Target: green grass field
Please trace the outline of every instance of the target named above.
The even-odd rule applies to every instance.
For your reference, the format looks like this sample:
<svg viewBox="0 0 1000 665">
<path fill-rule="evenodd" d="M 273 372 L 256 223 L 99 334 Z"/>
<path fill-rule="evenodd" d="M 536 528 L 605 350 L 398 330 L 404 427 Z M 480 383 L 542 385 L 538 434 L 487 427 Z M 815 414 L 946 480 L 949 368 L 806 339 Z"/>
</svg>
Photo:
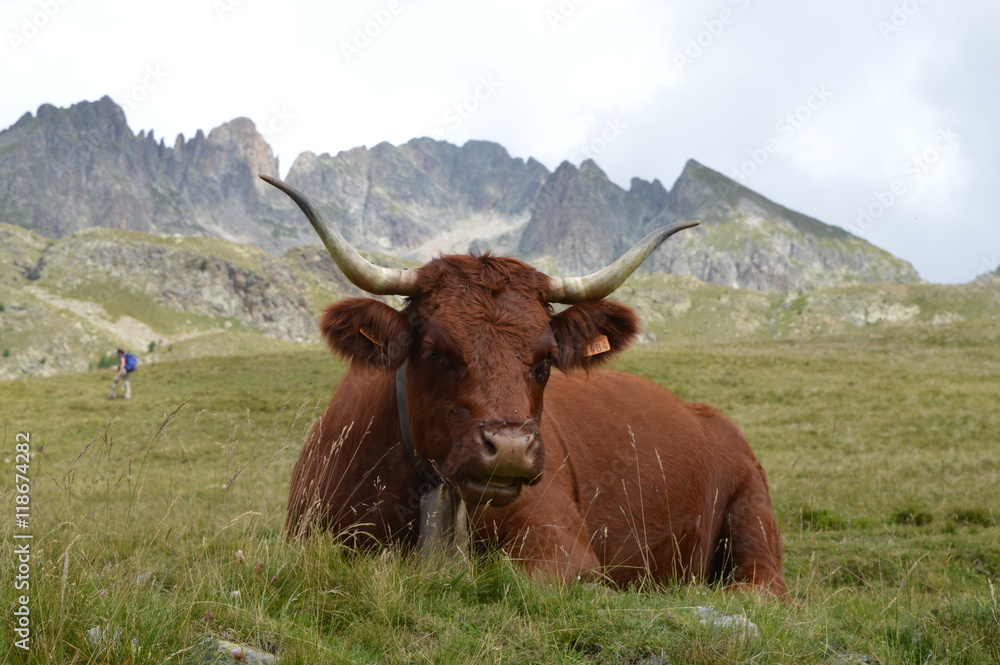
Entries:
<svg viewBox="0 0 1000 665">
<path fill-rule="evenodd" d="M 769 474 L 773 500 L 786 545 L 785 572 L 795 602 L 784 604 L 745 593 L 698 586 L 609 591 L 593 584 L 551 589 L 529 581 L 497 553 L 481 553 L 467 566 L 454 561 L 435 568 L 416 563 L 408 552 L 352 553 L 324 538 L 289 544 L 281 533 L 291 463 L 345 367 L 320 351 L 193 359 L 144 365 L 134 379 L 132 402 L 108 401 L 111 370 L 0 383 L 4 431 L 0 456 L 0 661 L 7 663 L 206 663 L 201 641 L 210 634 L 278 654 L 282 663 L 863 663 L 1000 663 L 1000 330 L 994 321 L 969 321 L 933 327 L 870 327 L 850 334 L 809 339 L 715 343 L 676 342 L 637 347 L 617 362 L 618 368 L 655 379 L 690 401 L 706 401 L 723 409 L 741 426 Z M 16 526 L 18 433 L 30 434 L 28 529 Z M 696 606 L 747 617 L 760 633 L 702 624 Z M 31 650 L 16 647 L 19 595 L 29 594 Z M 30 542 L 29 591 L 18 590 L 18 546 Z"/>
</svg>

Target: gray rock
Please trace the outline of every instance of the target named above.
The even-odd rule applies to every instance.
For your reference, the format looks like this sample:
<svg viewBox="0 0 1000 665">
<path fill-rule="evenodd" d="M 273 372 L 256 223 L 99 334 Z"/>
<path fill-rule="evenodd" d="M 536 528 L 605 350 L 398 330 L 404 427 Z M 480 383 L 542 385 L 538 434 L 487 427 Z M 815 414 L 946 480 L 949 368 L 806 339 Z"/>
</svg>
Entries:
<svg viewBox="0 0 1000 665">
<path fill-rule="evenodd" d="M 759 637 L 760 632 L 757 626 L 750 621 L 744 615 L 730 615 L 718 612 L 712 608 L 704 607 L 698 607 L 693 608 L 700 618 L 700 624 L 731 630 L 745 635 L 748 637 L 755 638 Z"/>
<path fill-rule="evenodd" d="M 608 264 L 648 232 L 675 220 L 701 218 L 703 227 L 682 234 L 657 251 L 642 269 L 691 276 L 717 284 L 766 292 L 788 292 L 846 283 L 918 280 L 911 266 L 845 231 L 787 209 L 692 160 L 669 191 L 658 181 L 632 179 L 628 191 L 611 182 L 594 161 L 586 160 L 578 167 L 566 162 L 551 173 L 537 160 L 514 158 L 495 142 L 471 141 L 461 147 L 423 137 L 399 146 L 382 143 L 330 155 L 305 152 L 295 160 L 286 179 L 308 195 L 329 215 L 348 240 L 362 249 L 423 261 L 440 252 L 464 252 L 473 240 L 480 249 L 515 250 L 521 257 L 565 274 L 585 274 Z M 57 239 L 91 226 L 126 230 L 215 237 L 253 245 L 275 254 L 317 241 L 314 232 L 290 199 L 257 179 L 257 173 L 277 174 L 279 165 L 271 149 L 251 121 L 241 117 L 189 139 L 179 135 L 171 146 L 144 131 L 133 134 L 119 105 L 106 97 L 60 109 L 47 104 L 0 133 L 0 180 L 8 185 L 0 204 L 0 219 Z M 44 275 L 46 263 L 31 264 L 26 274 Z"/>
<path fill-rule="evenodd" d="M 549 259 L 559 273 L 584 275 L 607 265 L 646 234 L 673 221 L 700 218 L 702 225 L 670 239 L 645 262 L 641 270 L 692 276 L 711 283 L 768 293 L 800 291 L 847 283 L 920 280 L 915 270 L 907 263 L 842 230 L 787 209 L 691 159 L 669 192 L 657 180 L 650 184 L 634 178 L 628 191 L 615 186 L 593 162 L 587 161 L 578 169 L 565 162 L 546 179 L 520 242 L 519 253 L 533 260 Z"/>
<path fill-rule="evenodd" d="M 201 647 L 198 652 L 201 662 L 208 664 L 237 663 L 246 663 L 252 665 L 275 665 L 280 662 L 280 658 L 273 654 L 228 640 L 212 637 L 206 637 L 203 641 Z"/>
</svg>

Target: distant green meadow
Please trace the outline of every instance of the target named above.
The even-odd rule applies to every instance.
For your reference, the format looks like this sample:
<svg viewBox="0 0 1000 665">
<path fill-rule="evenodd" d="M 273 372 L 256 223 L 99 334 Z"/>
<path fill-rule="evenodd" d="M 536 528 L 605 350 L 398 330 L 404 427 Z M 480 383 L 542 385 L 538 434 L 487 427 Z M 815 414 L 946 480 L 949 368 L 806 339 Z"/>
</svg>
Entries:
<svg viewBox="0 0 1000 665">
<path fill-rule="evenodd" d="M 303 543 L 286 541 L 282 529 L 291 466 L 309 429 L 347 368 L 323 351 L 287 351 L 141 364 L 129 403 L 107 400 L 111 369 L 0 383 L 4 431 L 0 453 L 0 657 L 3 663 L 211 663 L 203 639 L 214 636 L 277 655 L 282 663 L 769 663 L 990 664 L 1000 662 L 1000 328 L 989 319 L 929 326 L 871 326 L 847 333 L 791 339 L 709 342 L 679 341 L 659 332 L 660 343 L 636 346 L 616 363 L 618 369 L 652 378 L 687 399 L 719 406 L 740 425 L 769 475 L 772 498 L 785 543 L 785 575 L 794 599 L 787 604 L 746 592 L 692 585 L 614 590 L 599 584 L 553 588 L 532 582 L 498 552 L 478 552 L 470 562 L 418 563 L 408 551 L 353 552 L 322 535 Z M 697 608 L 708 608 L 731 622 L 704 622 Z"/>
</svg>

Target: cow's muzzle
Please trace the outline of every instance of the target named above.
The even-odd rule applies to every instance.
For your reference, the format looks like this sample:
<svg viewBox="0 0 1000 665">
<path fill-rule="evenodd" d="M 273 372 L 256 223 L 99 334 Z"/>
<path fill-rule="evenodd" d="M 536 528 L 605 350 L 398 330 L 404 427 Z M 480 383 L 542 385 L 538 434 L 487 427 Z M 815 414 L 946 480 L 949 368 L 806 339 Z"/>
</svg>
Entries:
<svg viewBox="0 0 1000 665">
<path fill-rule="evenodd" d="M 497 506 L 508 505 L 519 497 L 523 484 L 532 484 L 540 480 L 543 464 L 543 456 L 541 443 L 538 438 L 537 426 L 532 423 L 512 426 L 506 423 L 483 423 L 479 438 L 479 472 L 466 477 L 457 484 L 463 500 L 470 504 L 489 504 Z"/>
</svg>

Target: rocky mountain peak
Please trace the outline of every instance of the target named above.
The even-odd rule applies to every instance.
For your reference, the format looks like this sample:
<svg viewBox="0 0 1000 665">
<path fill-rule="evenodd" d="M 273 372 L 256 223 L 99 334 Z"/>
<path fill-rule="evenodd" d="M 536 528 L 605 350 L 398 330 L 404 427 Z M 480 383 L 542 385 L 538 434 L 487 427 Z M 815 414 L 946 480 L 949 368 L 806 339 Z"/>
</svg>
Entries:
<svg viewBox="0 0 1000 665">
<path fill-rule="evenodd" d="M 696 216 L 704 223 L 711 223 L 728 219 L 728 212 L 738 199 L 738 191 L 743 188 L 735 182 L 714 178 L 714 172 L 690 158 L 669 192 L 669 206 L 679 218 L 692 218 Z"/>
<path fill-rule="evenodd" d="M 124 111 L 107 95 L 96 102 L 81 102 L 65 109 L 43 104 L 34 116 L 26 115 L 18 123 L 0 134 L 0 171 L 11 184 L 11 194 L 0 209 L 1 219 L 58 238 L 91 225 L 140 231 L 206 235 L 252 243 L 273 251 L 306 234 L 303 220 L 291 219 L 286 226 L 279 219 L 261 227 L 261 196 L 267 186 L 255 178 L 259 172 L 276 173 L 279 165 L 271 149 L 248 118 L 239 118 L 214 129 L 207 137 L 200 129 L 190 141 L 179 135 L 171 148 L 152 131 L 135 134 L 127 127 Z"/>
<path fill-rule="evenodd" d="M 249 161 L 262 158 L 273 159 L 273 152 L 250 118 L 240 117 L 226 123 L 212 130 L 207 137 L 207 141 L 232 152 L 234 156 L 241 157 Z M 270 165 L 262 162 L 262 165 Z"/>
<path fill-rule="evenodd" d="M 589 159 L 577 166 L 565 161 L 551 172 L 534 159 L 513 158 L 500 144 L 475 140 L 459 146 L 425 137 L 396 146 L 385 142 L 332 154 L 303 153 L 294 162 L 286 178 L 323 208 L 349 241 L 362 249 L 423 261 L 439 253 L 466 252 L 470 245 L 518 254 L 521 258 L 566 274 L 583 274 L 606 266 L 652 229 L 682 218 L 703 220 L 704 224 L 673 239 L 651 257 L 643 269 L 694 276 L 707 281 L 763 291 L 786 291 L 857 281 L 918 279 L 911 267 L 840 229 L 787 209 L 691 159 L 669 191 L 659 182 L 632 178 L 627 191 L 611 181 L 597 163 Z M 0 134 L 0 173 L 8 191 L 0 203 L 0 219 L 57 238 L 91 226 L 160 233 L 211 236 L 253 245 L 274 253 L 318 241 L 311 228 L 291 201 L 256 178 L 258 173 L 278 174 L 278 161 L 250 118 L 238 118 L 187 140 L 180 134 L 170 147 L 151 131 L 132 134 L 121 108 L 110 97 L 65 108 L 43 105 Z"/>
<path fill-rule="evenodd" d="M 727 286 L 767 292 L 785 292 L 860 281 L 913 281 L 919 279 L 911 266 L 838 229 L 780 206 L 691 159 L 668 192 L 660 183 L 633 178 L 627 192 L 609 181 L 601 169 L 588 159 L 578 169 L 564 162 L 544 183 L 518 248 L 521 254 L 566 274 L 585 274 L 605 267 L 651 230 L 680 219 L 701 219 L 704 225 L 671 238 L 646 261 L 642 270 L 688 275 Z"/>
<path fill-rule="evenodd" d="M 243 189 L 247 205 L 253 207 L 257 201 L 257 196 L 271 188 L 258 178 L 258 174 L 279 174 L 279 163 L 271 148 L 249 118 L 241 117 L 228 122 L 212 130 L 202 144 L 204 147 L 194 159 L 204 174 L 209 175 L 220 182 L 227 181 L 227 185 Z M 241 187 L 237 183 L 245 185 Z"/>
<path fill-rule="evenodd" d="M 594 160 L 589 158 L 582 161 L 579 169 L 580 176 L 591 178 L 607 180 L 607 176 Z"/>
</svg>

